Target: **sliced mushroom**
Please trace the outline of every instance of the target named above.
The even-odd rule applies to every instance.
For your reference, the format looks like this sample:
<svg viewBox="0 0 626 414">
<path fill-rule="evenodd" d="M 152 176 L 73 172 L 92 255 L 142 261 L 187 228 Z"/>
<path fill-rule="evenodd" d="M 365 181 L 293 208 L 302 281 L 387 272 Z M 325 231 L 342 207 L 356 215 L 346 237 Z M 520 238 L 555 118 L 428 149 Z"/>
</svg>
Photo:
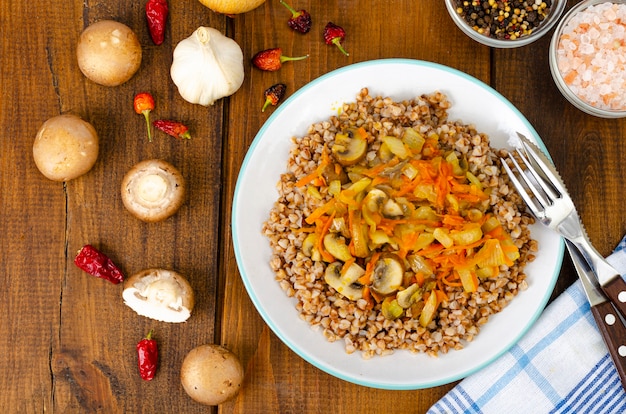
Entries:
<svg viewBox="0 0 626 414">
<path fill-rule="evenodd" d="M 163 220 L 174 214 L 180 207 L 184 201 L 185 183 L 181 173 L 171 164 L 163 160 L 154 159 L 142 161 L 129 170 L 122 181 L 121 192 L 123 202 L 128 211 L 141 220 L 148 222 L 155 222 Z"/>
<path fill-rule="evenodd" d="M 321 257 L 320 253 L 316 246 L 319 238 L 318 234 L 314 233 L 310 233 L 303 242 L 302 247 L 302 251 L 305 256 L 310 257 L 314 261 L 320 261 Z"/>
<path fill-rule="evenodd" d="M 399 289 L 402 285 L 404 273 L 404 267 L 399 257 L 392 253 L 385 253 L 379 258 L 374 266 L 372 277 L 372 289 L 382 295 L 390 295 Z"/>
<path fill-rule="evenodd" d="M 398 305 L 405 309 L 409 308 L 414 303 L 421 297 L 421 289 L 417 283 L 414 283 L 405 289 L 401 290 L 397 292 L 396 297 Z"/>
<path fill-rule="evenodd" d="M 356 263 L 352 263 L 344 272 L 340 277 L 341 283 L 346 286 L 351 285 L 357 282 L 359 278 L 365 274 L 365 270 L 361 266 Z M 339 270 L 343 270 L 343 267 Z"/>
<path fill-rule="evenodd" d="M 333 262 L 327 266 L 324 276 L 324 280 L 340 294 L 349 299 L 355 301 L 363 297 L 363 287 L 356 283 L 347 283 L 347 281 L 351 279 L 351 277 L 347 277 L 342 281 L 341 270 L 344 265 L 340 262 Z M 352 276 L 356 274 L 355 272 Z"/>
<path fill-rule="evenodd" d="M 367 194 L 363 200 L 363 206 L 367 208 L 370 212 L 376 212 L 381 210 L 385 203 L 389 198 L 387 194 L 383 191 L 377 188 L 372 188 Z"/>
<path fill-rule="evenodd" d="M 176 271 L 157 268 L 149 268 L 136 273 L 124 282 L 124 289 L 122 295 L 125 304 L 142 316 L 165 322 L 179 323 L 185 321 L 190 317 L 195 301 L 194 293 L 186 278 Z"/>
<path fill-rule="evenodd" d="M 361 128 L 357 129 L 350 128 L 343 133 L 337 133 L 335 136 L 335 141 L 331 151 L 338 163 L 344 166 L 354 165 L 363 159 L 367 152 L 367 137 L 363 135 L 363 131 Z"/>
<path fill-rule="evenodd" d="M 337 259 L 345 262 L 352 259 L 352 256 L 347 245 L 346 245 L 345 241 L 339 234 L 335 233 L 329 233 L 324 236 L 323 241 L 323 245 L 327 252 Z"/>
</svg>

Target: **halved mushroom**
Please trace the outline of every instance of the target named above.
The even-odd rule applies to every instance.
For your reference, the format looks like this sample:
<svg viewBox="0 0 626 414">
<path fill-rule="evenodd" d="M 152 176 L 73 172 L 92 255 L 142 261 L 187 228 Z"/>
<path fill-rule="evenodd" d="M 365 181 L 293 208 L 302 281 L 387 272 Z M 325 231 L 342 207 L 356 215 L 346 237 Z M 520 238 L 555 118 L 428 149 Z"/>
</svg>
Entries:
<svg viewBox="0 0 626 414">
<path fill-rule="evenodd" d="M 185 321 L 190 317 L 195 301 L 194 293 L 186 278 L 176 271 L 157 268 L 149 268 L 136 273 L 124 282 L 124 289 L 122 295 L 125 304 L 142 316 L 165 322 L 179 323 Z"/>
<path fill-rule="evenodd" d="M 404 267 L 400 258 L 396 255 L 392 253 L 383 253 L 374 266 L 372 277 L 372 289 L 382 295 L 390 295 L 399 289 L 402 285 L 404 273 Z"/>
<path fill-rule="evenodd" d="M 364 135 L 365 131 L 361 128 L 348 128 L 345 132 L 336 134 L 334 144 L 332 148 L 332 152 L 338 163 L 344 166 L 354 165 L 363 159 L 367 152 L 367 137 Z"/>
<path fill-rule="evenodd" d="M 324 276 L 324 280 L 340 294 L 349 299 L 355 301 L 363 297 L 363 287 L 357 283 L 355 283 L 360 276 L 365 272 L 358 264 L 354 263 L 349 267 L 344 276 L 341 275 L 341 271 L 344 265 L 340 262 L 333 262 L 327 266 Z"/>
<path fill-rule="evenodd" d="M 143 161 L 135 165 L 125 176 L 122 182 L 121 189 L 122 200 L 128 211 L 141 220 L 147 222 L 154 222 L 163 220 L 174 214 L 180 207 L 184 201 L 185 187 L 184 179 L 179 171 L 173 165 L 163 160 L 153 159 Z"/>
</svg>

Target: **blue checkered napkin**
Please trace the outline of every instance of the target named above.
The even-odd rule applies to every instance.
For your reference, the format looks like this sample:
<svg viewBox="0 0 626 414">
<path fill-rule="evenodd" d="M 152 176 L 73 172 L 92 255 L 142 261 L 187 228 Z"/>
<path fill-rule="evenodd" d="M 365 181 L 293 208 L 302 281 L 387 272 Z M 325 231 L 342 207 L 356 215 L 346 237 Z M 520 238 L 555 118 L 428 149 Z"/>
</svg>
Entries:
<svg viewBox="0 0 626 414">
<path fill-rule="evenodd" d="M 428 414 L 469 413 L 499 414 L 506 413 L 595 413 L 626 413 L 626 395 L 605 345 L 598 331 L 588 303 L 578 280 L 548 306 L 536 323 L 522 339 L 505 354 L 487 367 L 463 380 L 428 410 Z M 607 260 L 624 275 L 626 274 L 626 236 Z"/>
</svg>

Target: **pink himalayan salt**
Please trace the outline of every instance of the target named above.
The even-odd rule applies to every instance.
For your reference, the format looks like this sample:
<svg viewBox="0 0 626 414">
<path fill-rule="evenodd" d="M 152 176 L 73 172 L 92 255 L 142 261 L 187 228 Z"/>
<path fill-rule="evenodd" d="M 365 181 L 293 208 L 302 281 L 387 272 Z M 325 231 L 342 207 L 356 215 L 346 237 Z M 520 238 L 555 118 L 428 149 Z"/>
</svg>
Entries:
<svg viewBox="0 0 626 414">
<path fill-rule="evenodd" d="M 597 108 L 612 110 L 626 110 L 626 4 L 617 4 L 606 2 L 597 5 L 593 5 L 575 14 L 565 26 L 559 39 L 557 50 L 557 65 L 564 80 L 572 92 L 585 102 Z"/>
</svg>

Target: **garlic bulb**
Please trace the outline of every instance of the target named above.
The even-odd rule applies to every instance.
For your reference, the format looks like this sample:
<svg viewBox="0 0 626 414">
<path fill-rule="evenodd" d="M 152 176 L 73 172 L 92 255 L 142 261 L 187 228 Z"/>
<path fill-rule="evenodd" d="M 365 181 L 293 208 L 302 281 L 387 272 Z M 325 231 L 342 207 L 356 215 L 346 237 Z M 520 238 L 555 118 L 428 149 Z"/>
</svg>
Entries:
<svg viewBox="0 0 626 414">
<path fill-rule="evenodd" d="M 232 39 L 225 36 L 218 30 L 208 27 L 201 26 L 189 37 L 178 43 L 173 53 L 173 61 L 170 72 L 173 81 L 176 85 L 181 96 L 188 102 L 208 106 L 213 104 L 216 100 L 233 94 L 240 88 L 244 79 L 243 53 L 239 45 Z"/>
</svg>

